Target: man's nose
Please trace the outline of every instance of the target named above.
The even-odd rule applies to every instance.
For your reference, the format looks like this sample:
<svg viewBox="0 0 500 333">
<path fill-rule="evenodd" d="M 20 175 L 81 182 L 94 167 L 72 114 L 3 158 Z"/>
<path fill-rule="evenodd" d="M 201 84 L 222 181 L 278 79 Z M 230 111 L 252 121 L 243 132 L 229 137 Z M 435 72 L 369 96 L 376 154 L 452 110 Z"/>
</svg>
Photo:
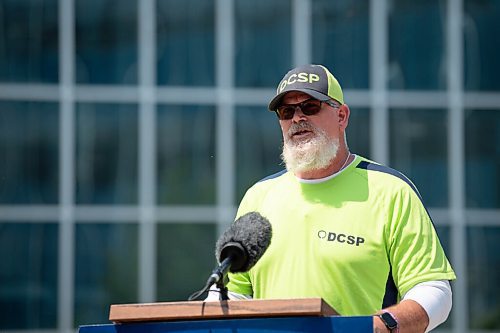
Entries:
<svg viewBox="0 0 500 333">
<path fill-rule="evenodd" d="M 297 123 L 303 120 L 307 119 L 306 115 L 304 114 L 299 106 L 297 106 L 296 105 L 295 110 L 292 120 L 293 122 Z"/>
</svg>

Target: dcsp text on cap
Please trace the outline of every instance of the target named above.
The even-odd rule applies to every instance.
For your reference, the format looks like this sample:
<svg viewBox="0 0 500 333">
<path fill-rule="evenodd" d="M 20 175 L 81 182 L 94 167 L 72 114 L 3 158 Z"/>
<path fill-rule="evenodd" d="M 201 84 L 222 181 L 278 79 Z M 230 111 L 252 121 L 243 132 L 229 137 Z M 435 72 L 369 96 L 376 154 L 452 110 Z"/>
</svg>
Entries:
<svg viewBox="0 0 500 333">
<path fill-rule="evenodd" d="M 293 91 L 298 91 L 303 92 L 319 100 L 323 101 L 333 99 L 342 104 L 344 103 L 342 90 L 337 80 L 330 72 L 327 68 L 321 65 L 306 65 L 292 69 L 286 74 L 277 87 L 276 95 L 270 102 L 268 107 L 270 111 L 275 111 L 279 105 L 283 96 L 288 92 Z"/>
</svg>

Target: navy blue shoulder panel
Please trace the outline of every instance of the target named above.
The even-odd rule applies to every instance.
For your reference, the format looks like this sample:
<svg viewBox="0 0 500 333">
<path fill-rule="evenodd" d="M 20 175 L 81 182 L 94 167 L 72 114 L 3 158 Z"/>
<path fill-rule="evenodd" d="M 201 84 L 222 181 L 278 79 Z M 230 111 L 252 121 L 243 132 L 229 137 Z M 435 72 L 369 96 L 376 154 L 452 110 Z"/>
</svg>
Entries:
<svg viewBox="0 0 500 333">
<path fill-rule="evenodd" d="M 272 179 L 279 177 L 287 172 L 287 170 L 285 169 L 283 170 L 278 172 L 274 174 L 268 176 L 258 181 L 259 182 L 261 182 Z"/>
<path fill-rule="evenodd" d="M 383 309 L 396 304 L 397 303 L 398 291 L 393 278 L 392 273 L 392 267 L 389 272 L 388 279 L 387 279 L 385 292 L 382 305 L 382 309 Z"/>
<path fill-rule="evenodd" d="M 389 174 L 394 176 L 402 180 L 410 186 L 414 191 L 422 202 L 424 202 L 423 201 L 417 189 L 416 188 L 408 178 L 400 172 L 394 169 L 390 168 L 389 167 L 377 164 L 368 162 L 369 161 L 361 161 L 357 166 L 357 168 L 364 169 L 372 171 L 376 171 Z"/>
</svg>

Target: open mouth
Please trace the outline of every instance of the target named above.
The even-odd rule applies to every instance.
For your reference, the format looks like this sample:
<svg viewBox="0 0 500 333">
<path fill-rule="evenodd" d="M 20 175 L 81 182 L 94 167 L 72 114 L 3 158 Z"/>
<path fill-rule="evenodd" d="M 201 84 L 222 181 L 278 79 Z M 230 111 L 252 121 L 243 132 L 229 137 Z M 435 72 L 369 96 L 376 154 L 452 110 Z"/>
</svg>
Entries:
<svg viewBox="0 0 500 333">
<path fill-rule="evenodd" d="M 307 135 L 312 133 L 312 131 L 308 130 L 301 130 L 294 132 L 292 135 L 292 137 L 298 137 Z"/>
</svg>

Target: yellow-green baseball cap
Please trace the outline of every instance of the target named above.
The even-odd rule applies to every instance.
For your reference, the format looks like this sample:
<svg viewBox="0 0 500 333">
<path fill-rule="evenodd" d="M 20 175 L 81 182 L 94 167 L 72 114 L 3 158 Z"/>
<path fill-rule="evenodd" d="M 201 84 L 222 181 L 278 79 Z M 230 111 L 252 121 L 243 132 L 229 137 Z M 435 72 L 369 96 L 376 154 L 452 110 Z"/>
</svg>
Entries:
<svg viewBox="0 0 500 333">
<path fill-rule="evenodd" d="M 323 101 L 333 99 L 342 104 L 344 104 L 343 93 L 340 85 L 335 77 L 330 72 L 327 68 L 321 65 L 311 65 L 313 64 L 296 67 L 288 72 L 281 81 L 277 88 L 276 95 L 270 102 L 268 107 L 270 111 L 275 111 L 280 104 L 282 97 L 287 93 L 291 91 L 298 91 L 303 92 L 319 100 Z"/>
</svg>

